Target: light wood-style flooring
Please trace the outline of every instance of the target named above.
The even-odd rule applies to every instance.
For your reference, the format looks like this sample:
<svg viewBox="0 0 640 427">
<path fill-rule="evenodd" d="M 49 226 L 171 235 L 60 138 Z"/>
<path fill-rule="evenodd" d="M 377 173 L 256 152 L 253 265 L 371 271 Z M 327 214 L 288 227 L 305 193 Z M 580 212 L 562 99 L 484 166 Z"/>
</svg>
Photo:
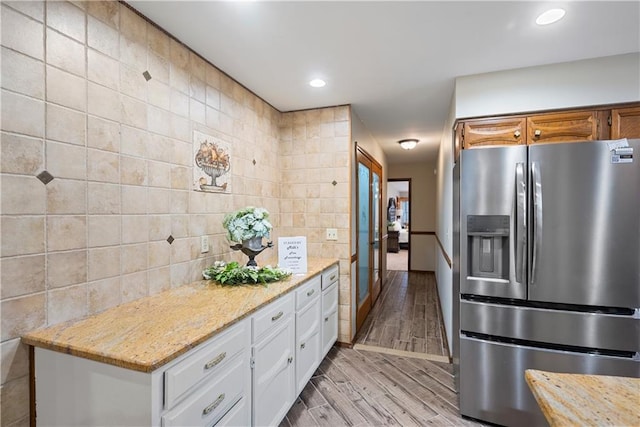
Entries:
<svg viewBox="0 0 640 427">
<path fill-rule="evenodd" d="M 405 427 L 430 425 L 445 426 L 468 426 L 481 425 L 459 416 L 451 364 L 393 355 L 338 347 L 333 347 L 279 426 L 283 427 L 334 426 L 373 426 L 392 425 Z"/>
<path fill-rule="evenodd" d="M 370 350 L 384 351 L 384 349 L 396 350 L 400 352 L 409 352 L 420 353 L 414 357 L 424 357 L 423 355 L 438 356 L 431 359 L 448 362 L 449 356 L 443 322 L 440 310 L 434 273 L 426 272 L 417 272 L 395 271 L 389 270 L 386 283 L 378 299 L 364 323 L 355 340 L 356 348 L 371 347 Z"/>
</svg>

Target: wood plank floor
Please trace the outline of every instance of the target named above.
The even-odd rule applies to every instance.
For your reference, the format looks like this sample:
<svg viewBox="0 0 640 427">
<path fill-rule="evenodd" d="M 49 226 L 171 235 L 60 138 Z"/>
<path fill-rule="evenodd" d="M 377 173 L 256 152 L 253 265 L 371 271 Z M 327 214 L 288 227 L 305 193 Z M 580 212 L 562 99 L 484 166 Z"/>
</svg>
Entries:
<svg viewBox="0 0 640 427">
<path fill-rule="evenodd" d="M 479 424 L 459 416 L 451 364 L 393 355 L 338 347 L 333 347 L 279 426 L 284 427 L 337 426 L 423 426 L 427 425 L 448 426 L 474 426 Z"/>
<path fill-rule="evenodd" d="M 370 350 L 384 351 L 386 349 L 437 356 L 436 360 L 444 361 L 448 360 L 449 356 L 443 322 L 439 306 L 435 277 L 433 273 L 426 272 L 388 271 L 387 281 L 380 296 L 365 321 L 355 340 L 356 348 L 363 346 L 371 346 Z"/>
</svg>

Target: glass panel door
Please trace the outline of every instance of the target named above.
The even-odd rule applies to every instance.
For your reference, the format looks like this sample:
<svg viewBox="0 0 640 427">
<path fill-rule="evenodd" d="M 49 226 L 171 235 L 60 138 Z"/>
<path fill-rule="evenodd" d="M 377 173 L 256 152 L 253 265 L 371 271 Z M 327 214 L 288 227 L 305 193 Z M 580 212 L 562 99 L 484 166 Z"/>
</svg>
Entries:
<svg viewBox="0 0 640 427">
<path fill-rule="evenodd" d="M 379 294 L 381 289 L 381 260 L 382 204 L 381 183 L 382 167 L 358 147 L 357 156 L 358 171 L 357 176 L 357 205 L 356 209 L 357 215 L 357 296 L 356 319 L 356 329 L 360 328 Z"/>
<path fill-rule="evenodd" d="M 358 162 L 358 259 L 358 309 L 370 298 L 369 285 L 369 246 L 370 236 L 369 229 L 370 217 L 369 213 L 370 197 L 369 187 L 370 175 L 370 171 L 368 167 L 362 163 Z"/>
</svg>

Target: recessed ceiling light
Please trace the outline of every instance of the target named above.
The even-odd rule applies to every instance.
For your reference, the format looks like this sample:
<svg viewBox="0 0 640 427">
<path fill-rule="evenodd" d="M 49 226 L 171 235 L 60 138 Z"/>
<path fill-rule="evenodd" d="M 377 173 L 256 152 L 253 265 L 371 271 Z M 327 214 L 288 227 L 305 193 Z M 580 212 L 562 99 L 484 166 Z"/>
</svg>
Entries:
<svg viewBox="0 0 640 427">
<path fill-rule="evenodd" d="M 316 88 L 320 88 L 325 86 L 326 84 L 326 82 L 324 80 L 320 79 L 314 79 L 309 82 L 309 85 Z"/>
<path fill-rule="evenodd" d="M 565 9 L 556 8 L 555 9 L 551 9 L 544 12 L 538 16 L 536 20 L 536 24 L 541 25 L 548 25 L 556 22 L 563 18 L 565 14 Z"/>
</svg>

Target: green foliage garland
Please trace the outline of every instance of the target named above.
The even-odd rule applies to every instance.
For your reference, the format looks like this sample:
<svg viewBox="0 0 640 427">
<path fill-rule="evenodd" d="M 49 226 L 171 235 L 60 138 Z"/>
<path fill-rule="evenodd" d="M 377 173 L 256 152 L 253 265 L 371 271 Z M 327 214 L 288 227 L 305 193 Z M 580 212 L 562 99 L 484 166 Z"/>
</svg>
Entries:
<svg viewBox="0 0 640 427">
<path fill-rule="evenodd" d="M 214 280 L 223 285 L 260 284 L 265 284 L 281 280 L 288 277 L 292 274 L 289 270 L 269 266 L 257 267 L 242 266 L 237 262 L 225 263 L 221 261 L 216 261 L 213 266 L 209 267 L 203 271 L 203 278 L 210 280 Z"/>
</svg>

